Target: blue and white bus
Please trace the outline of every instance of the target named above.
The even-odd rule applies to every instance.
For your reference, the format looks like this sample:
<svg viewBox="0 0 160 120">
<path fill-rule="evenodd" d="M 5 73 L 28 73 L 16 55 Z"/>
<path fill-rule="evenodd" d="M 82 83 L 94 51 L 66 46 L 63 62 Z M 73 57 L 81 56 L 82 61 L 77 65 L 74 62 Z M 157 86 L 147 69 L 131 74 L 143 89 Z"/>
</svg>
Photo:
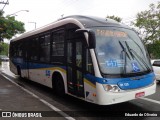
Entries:
<svg viewBox="0 0 160 120">
<path fill-rule="evenodd" d="M 156 82 L 148 54 L 143 43 L 138 36 L 132 29 L 113 20 L 94 17 L 82 16 L 70 16 L 60 19 L 57 21 L 41 28 L 26 33 L 12 40 L 10 44 L 10 68 L 12 72 L 23 78 L 26 78 L 49 87 L 54 89 L 55 93 L 61 96 L 67 94 L 92 103 L 103 105 L 115 104 L 146 96 L 153 94 L 156 90 Z"/>
</svg>

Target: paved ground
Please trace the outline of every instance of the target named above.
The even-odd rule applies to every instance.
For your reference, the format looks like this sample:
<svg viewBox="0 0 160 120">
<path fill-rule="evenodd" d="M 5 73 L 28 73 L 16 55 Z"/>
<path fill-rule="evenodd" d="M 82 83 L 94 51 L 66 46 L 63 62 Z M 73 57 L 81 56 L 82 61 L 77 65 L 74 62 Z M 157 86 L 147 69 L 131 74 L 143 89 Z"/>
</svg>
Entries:
<svg viewBox="0 0 160 120">
<path fill-rule="evenodd" d="M 43 110 L 48 111 L 52 110 L 50 109 L 46 106 L 41 103 L 40 101 L 28 94 L 24 91 L 19 88 L 9 81 L 5 80 L 5 78 L 4 78 L 0 75 L 0 103 L 1 101 L 0 106 L 0 110 L 5 111 L 9 110 L 10 111 L 45 111 Z"/>
<path fill-rule="evenodd" d="M 23 119 L 20 117 L 13 118 L 14 117 L 17 115 L 21 116 L 22 115 L 27 117 L 25 119 L 35 119 L 31 117 L 32 114 L 33 116 L 36 115 L 31 113 L 36 113 L 37 118 L 35 118 L 38 120 L 52 120 L 50 119 L 58 120 L 65 119 L 55 112 L 53 112 L 53 110 L 44 104 L 38 99 L 29 94 L 19 87 L 18 87 L 14 84 L 8 80 L 7 81 L 3 75 L 2 77 L 1 70 L 3 69 L 0 69 L 0 116 L 1 116 L 0 120 L 7 119 L 7 120 L 12 119 L 12 120 L 16 119 Z M 57 114 L 54 116 L 60 116 L 58 117 L 43 117 L 43 114 L 45 113 L 51 113 Z M 10 113 L 11 111 L 11 114 L 12 118 L 11 118 L 6 116 L 10 116 Z M 20 114 L 15 114 L 12 112 L 16 112 Z M 43 112 L 41 114 L 41 111 L 47 111 L 48 112 Z M 7 114 L 3 112 L 7 112 L 5 111 L 9 112 L 8 114 Z M 5 117 L 5 116 L 8 118 L 2 118 L 2 116 Z M 29 116 L 32 118 L 28 118 Z M 42 115 L 42 119 L 41 117 Z M 49 112 L 48 111 L 51 111 Z"/>
</svg>

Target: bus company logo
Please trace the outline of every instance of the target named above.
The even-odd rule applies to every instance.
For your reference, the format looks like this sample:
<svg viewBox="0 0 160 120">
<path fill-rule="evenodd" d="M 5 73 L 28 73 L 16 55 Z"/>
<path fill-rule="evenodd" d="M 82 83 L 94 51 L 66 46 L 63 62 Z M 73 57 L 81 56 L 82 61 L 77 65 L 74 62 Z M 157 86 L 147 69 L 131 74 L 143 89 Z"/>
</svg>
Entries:
<svg viewBox="0 0 160 120">
<path fill-rule="evenodd" d="M 2 112 L 2 117 L 11 117 L 11 112 Z"/>
</svg>

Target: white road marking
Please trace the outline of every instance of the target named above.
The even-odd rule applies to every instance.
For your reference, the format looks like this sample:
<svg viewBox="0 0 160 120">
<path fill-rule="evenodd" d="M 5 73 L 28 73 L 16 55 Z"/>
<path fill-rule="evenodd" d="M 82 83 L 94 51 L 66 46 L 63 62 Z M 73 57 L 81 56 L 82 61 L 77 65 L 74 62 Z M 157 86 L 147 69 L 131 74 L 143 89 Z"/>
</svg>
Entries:
<svg viewBox="0 0 160 120">
<path fill-rule="evenodd" d="M 68 120 L 76 120 L 74 118 L 68 115 L 56 107 L 49 103 L 43 99 L 42 99 L 30 91 L 26 89 L 19 85 L 15 82 L 3 74 L 1 75 L 4 77 L 15 85 L 23 90 L 29 94 L 36 98 L 43 103 L 49 107 L 53 110 L 60 114 L 61 115 Z"/>
<path fill-rule="evenodd" d="M 160 104 L 160 101 L 158 101 L 153 99 L 145 98 L 139 98 L 143 100 L 144 100 L 155 103 Z"/>
</svg>

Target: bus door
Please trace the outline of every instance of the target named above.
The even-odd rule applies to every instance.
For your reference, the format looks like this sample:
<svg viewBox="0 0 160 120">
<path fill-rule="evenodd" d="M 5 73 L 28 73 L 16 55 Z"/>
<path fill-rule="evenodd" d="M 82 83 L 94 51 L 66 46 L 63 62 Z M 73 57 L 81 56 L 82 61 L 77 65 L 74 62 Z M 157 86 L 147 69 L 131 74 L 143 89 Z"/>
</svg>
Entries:
<svg viewBox="0 0 160 120">
<path fill-rule="evenodd" d="M 79 97 L 84 97 L 84 84 L 83 80 L 84 68 L 85 67 L 84 62 L 85 53 L 86 49 L 85 51 L 84 46 L 82 43 L 82 40 L 80 39 L 75 39 L 77 40 L 73 39 L 75 40 L 69 41 L 67 43 L 67 66 L 68 64 L 67 69 L 67 82 L 68 92 Z"/>
</svg>

